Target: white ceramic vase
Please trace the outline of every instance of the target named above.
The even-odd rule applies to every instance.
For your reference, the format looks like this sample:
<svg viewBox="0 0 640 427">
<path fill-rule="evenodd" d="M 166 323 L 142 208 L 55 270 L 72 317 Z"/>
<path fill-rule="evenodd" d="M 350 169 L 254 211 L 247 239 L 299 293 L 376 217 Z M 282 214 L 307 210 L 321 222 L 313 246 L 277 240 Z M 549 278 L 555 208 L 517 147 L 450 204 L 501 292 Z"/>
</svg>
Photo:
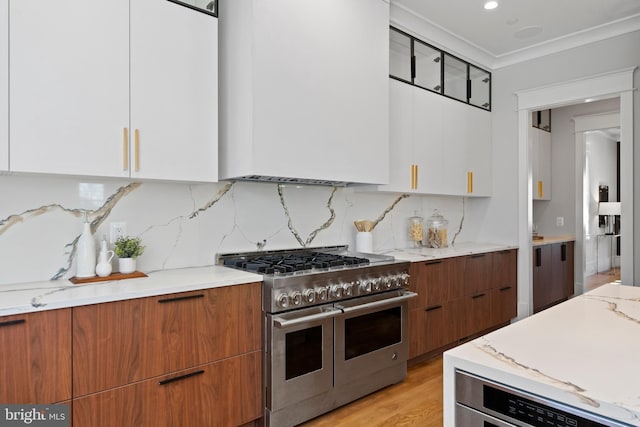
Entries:
<svg viewBox="0 0 640 427">
<path fill-rule="evenodd" d="M 136 259 L 134 258 L 119 258 L 118 261 L 119 268 L 119 272 L 125 274 L 133 273 L 136 269 Z"/>
</svg>

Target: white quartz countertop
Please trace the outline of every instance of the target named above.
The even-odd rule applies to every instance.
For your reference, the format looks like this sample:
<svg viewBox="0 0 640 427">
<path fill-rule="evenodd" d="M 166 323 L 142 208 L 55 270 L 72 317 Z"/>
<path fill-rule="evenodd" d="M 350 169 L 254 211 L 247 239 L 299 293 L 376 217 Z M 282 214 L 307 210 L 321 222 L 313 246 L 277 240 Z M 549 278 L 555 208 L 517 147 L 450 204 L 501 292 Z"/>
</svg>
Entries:
<svg viewBox="0 0 640 427">
<path fill-rule="evenodd" d="M 640 426 L 640 287 L 608 284 L 451 350 L 444 353 L 445 425 L 452 425 L 453 407 L 453 371 L 458 368 L 495 381 L 632 425 Z"/>
<path fill-rule="evenodd" d="M 221 266 L 204 267 L 164 270 L 151 273 L 146 277 L 82 284 L 74 284 L 67 280 L 25 283 L 13 285 L 4 285 L 0 287 L 0 316 L 100 303 L 211 288 L 263 281 L 262 276 Z"/>
<path fill-rule="evenodd" d="M 445 248 L 424 248 L 396 249 L 384 252 L 385 255 L 391 255 L 398 259 L 414 262 L 462 256 L 475 254 L 492 252 L 517 248 L 517 246 L 511 246 L 502 244 L 467 242 L 458 243 L 454 246 L 450 246 Z"/>
</svg>

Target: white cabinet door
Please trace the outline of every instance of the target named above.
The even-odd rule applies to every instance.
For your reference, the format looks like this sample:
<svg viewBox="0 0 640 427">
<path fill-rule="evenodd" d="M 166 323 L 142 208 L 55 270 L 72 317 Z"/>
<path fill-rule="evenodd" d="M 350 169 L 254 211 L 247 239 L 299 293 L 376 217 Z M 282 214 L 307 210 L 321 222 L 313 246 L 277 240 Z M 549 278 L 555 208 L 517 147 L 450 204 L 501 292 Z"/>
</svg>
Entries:
<svg viewBox="0 0 640 427">
<path fill-rule="evenodd" d="M 443 194 L 456 195 L 467 195 L 467 140 L 469 132 L 468 113 L 468 109 L 472 107 L 455 100 L 444 97 L 441 97 L 442 120 L 444 149 L 443 162 Z"/>
<path fill-rule="evenodd" d="M 8 49 L 9 45 L 8 36 L 8 2 L 4 1 L 0 3 L 0 171 L 7 171 L 9 166 L 9 139 L 8 120 L 9 116 L 8 109 L 9 105 L 8 90 L 8 57 L 9 53 Z"/>
<path fill-rule="evenodd" d="M 413 132 L 414 162 L 417 166 L 417 192 L 431 194 L 441 194 L 445 191 L 443 187 L 444 183 L 443 170 L 447 139 L 443 132 L 442 121 L 443 116 L 440 101 L 441 96 L 420 88 L 411 87 L 413 94 L 413 107 L 414 117 Z"/>
<path fill-rule="evenodd" d="M 90 3 L 84 0 L 21 0 L 10 2 L 10 144 L 10 165 L 12 171 L 71 174 L 94 176 L 126 176 L 123 165 L 124 131 L 129 125 L 129 0 L 113 0 Z"/>
<path fill-rule="evenodd" d="M 413 117 L 414 113 L 412 108 L 413 90 L 411 86 L 393 79 L 389 79 L 389 157 L 390 177 L 388 185 L 379 186 L 380 190 L 388 191 L 407 192 L 414 191 L 411 187 L 412 181 L 412 167 L 415 163 L 413 144 Z"/>
<path fill-rule="evenodd" d="M 131 177 L 183 181 L 216 181 L 218 161 L 217 154 L 218 127 L 217 98 L 217 47 L 218 18 L 168 1 L 146 0 L 132 0 L 131 7 Z"/>
<path fill-rule="evenodd" d="M 530 127 L 530 133 L 532 156 L 532 191 L 534 200 L 551 200 L 551 133 L 536 128 Z"/>
<path fill-rule="evenodd" d="M 491 116 L 490 112 L 474 107 L 468 107 L 467 112 L 468 133 L 466 141 L 467 143 L 466 157 L 467 161 L 467 174 L 472 174 L 468 177 L 467 190 L 467 196 L 487 197 L 492 195 L 492 129 Z"/>
</svg>

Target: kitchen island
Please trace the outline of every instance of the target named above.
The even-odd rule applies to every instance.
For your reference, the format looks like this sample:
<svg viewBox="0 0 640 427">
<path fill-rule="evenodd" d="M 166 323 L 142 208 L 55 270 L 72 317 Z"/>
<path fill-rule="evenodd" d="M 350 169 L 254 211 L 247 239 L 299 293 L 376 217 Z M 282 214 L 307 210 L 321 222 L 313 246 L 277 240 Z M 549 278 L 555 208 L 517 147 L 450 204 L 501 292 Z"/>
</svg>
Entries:
<svg viewBox="0 0 640 427">
<path fill-rule="evenodd" d="M 463 371 L 504 386 L 522 391 L 584 412 L 588 418 L 591 414 L 604 418 L 605 423 L 588 425 L 640 425 L 640 288 L 613 284 L 608 284 L 446 352 L 443 361 L 444 405 L 444 426 L 464 425 L 456 417 L 456 392 L 460 397 L 463 387 L 456 391 L 456 371 Z M 575 424 L 566 416 L 566 424 L 548 424 L 553 425 L 585 425 L 579 422 Z M 541 408 L 535 405 L 528 408 L 534 411 Z M 548 416 L 553 417 L 552 411 L 547 411 Z"/>
</svg>

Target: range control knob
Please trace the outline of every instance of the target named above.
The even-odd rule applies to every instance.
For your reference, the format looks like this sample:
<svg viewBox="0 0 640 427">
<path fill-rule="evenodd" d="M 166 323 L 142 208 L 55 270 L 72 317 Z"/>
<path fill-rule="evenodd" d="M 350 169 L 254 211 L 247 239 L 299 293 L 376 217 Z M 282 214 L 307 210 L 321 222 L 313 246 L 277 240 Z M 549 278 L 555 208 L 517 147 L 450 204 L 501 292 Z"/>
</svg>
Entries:
<svg viewBox="0 0 640 427">
<path fill-rule="evenodd" d="M 339 299 L 342 298 L 343 294 L 343 286 L 339 285 L 334 285 L 332 286 L 331 287 L 331 297 L 335 299 Z"/>
<path fill-rule="evenodd" d="M 403 273 L 399 275 L 398 283 L 397 286 L 408 286 L 409 284 L 409 278 L 410 278 L 409 274 L 405 273 Z"/>
<path fill-rule="evenodd" d="M 287 308 L 289 305 L 289 298 L 287 294 L 286 293 L 282 293 L 280 294 L 279 294 L 276 300 L 277 301 L 277 305 L 282 308 Z"/>
<path fill-rule="evenodd" d="M 316 294 L 314 290 L 312 289 L 310 289 L 305 291 L 304 296 L 305 302 L 310 304 L 314 302 L 315 302 Z"/>
<path fill-rule="evenodd" d="M 378 291 L 381 289 L 382 283 L 382 279 L 380 278 L 374 278 L 376 279 L 372 279 L 373 285 L 373 289 L 374 291 Z"/>
<path fill-rule="evenodd" d="M 300 306 L 302 302 L 302 295 L 300 292 L 296 291 L 289 296 L 290 304 L 293 306 Z"/>
<path fill-rule="evenodd" d="M 363 280 L 360 285 L 361 292 L 368 293 L 372 292 L 372 281 L 367 279 L 368 280 Z"/>
<path fill-rule="evenodd" d="M 326 287 L 320 287 L 322 288 L 317 288 L 315 292 L 318 300 L 321 301 L 326 301 L 328 298 L 328 292 Z"/>
<path fill-rule="evenodd" d="M 354 288 L 358 286 L 359 282 L 350 282 L 352 283 L 345 284 L 343 287 L 343 294 L 346 298 L 347 297 L 353 296 Z"/>
<path fill-rule="evenodd" d="M 384 279 L 384 283 L 387 289 L 391 289 L 391 288 L 396 286 L 397 281 L 397 277 L 394 275 L 390 275 L 392 276 L 389 276 Z"/>
</svg>

